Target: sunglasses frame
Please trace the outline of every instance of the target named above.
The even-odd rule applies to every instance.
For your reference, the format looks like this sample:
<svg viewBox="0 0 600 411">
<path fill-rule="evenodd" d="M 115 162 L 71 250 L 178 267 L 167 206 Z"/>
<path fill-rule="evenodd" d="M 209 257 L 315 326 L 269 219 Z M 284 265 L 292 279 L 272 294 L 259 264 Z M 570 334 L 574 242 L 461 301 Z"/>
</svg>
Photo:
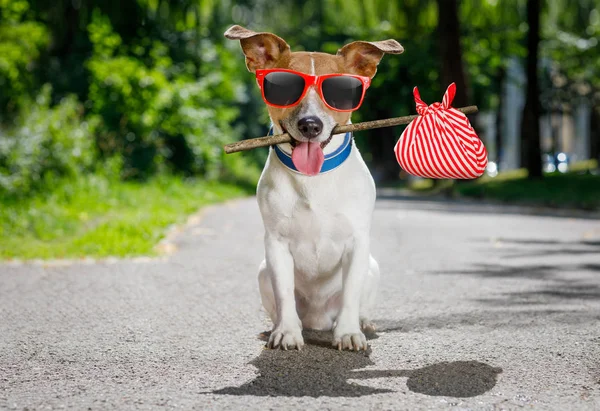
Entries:
<svg viewBox="0 0 600 411">
<path fill-rule="evenodd" d="M 256 77 L 261 93 L 263 100 L 270 106 L 277 108 L 290 108 L 299 104 L 305 96 L 311 86 L 315 86 L 320 97 L 324 104 L 329 108 L 335 111 L 342 112 L 351 112 L 355 111 L 361 106 L 365 96 L 366 91 L 370 85 L 371 81 L 371 78 L 365 76 L 343 73 L 336 73 L 321 75 L 311 75 L 293 70 L 278 68 L 273 68 L 271 69 L 260 69 L 256 70 Z M 297 101 L 291 104 L 282 106 L 270 103 L 265 97 L 263 84 L 265 78 L 268 74 L 274 72 L 285 72 L 295 74 L 303 78 L 305 83 L 304 89 Z M 362 95 L 359 104 L 354 108 L 345 110 L 333 107 L 327 103 L 323 94 L 322 87 L 323 81 L 333 77 L 352 77 L 360 80 L 363 85 Z"/>
</svg>

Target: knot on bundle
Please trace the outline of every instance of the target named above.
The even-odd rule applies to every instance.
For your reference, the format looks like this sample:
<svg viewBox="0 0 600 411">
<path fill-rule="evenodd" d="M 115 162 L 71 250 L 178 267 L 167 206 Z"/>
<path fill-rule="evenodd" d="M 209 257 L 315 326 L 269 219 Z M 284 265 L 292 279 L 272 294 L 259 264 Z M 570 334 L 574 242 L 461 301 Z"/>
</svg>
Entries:
<svg viewBox="0 0 600 411">
<path fill-rule="evenodd" d="M 425 104 L 419 105 L 421 104 L 417 104 L 417 113 L 422 116 L 424 116 L 447 108 L 443 107 L 442 103 L 437 102 L 428 106 Z"/>
</svg>

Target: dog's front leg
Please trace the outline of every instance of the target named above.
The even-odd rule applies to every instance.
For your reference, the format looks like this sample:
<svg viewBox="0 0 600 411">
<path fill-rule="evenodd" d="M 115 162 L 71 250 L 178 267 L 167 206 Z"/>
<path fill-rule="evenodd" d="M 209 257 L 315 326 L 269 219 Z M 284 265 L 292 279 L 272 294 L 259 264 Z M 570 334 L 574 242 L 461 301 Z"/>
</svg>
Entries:
<svg viewBox="0 0 600 411">
<path fill-rule="evenodd" d="M 277 318 L 275 323 L 267 345 L 270 349 L 280 347 L 286 350 L 296 348 L 300 350 L 304 345 L 301 322 L 297 313 L 294 289 L 294 265 L 292 256 L 289 249 L 289 245 L 285 242 L 273 235 L 268 234 L 265 240 L 266 260 L 268 271 L 270 274 L 276 305 Z"/>
<path fill-rule="evenodd" d="M 361 350 L 359 349 L 367 350 L 367 344 L 365 336 L 360 328 L 359 312 L 360 306 L 361 292 L 364 280 L 369 268 L 369 243 L 368 239 L 355 237 L 352 245 L 344 257 L 342 266 L 343 278 L 342 305 L 336 323 L 333 334 L 333 345 L 338 347 L 338 349 Z"/>
</svg>

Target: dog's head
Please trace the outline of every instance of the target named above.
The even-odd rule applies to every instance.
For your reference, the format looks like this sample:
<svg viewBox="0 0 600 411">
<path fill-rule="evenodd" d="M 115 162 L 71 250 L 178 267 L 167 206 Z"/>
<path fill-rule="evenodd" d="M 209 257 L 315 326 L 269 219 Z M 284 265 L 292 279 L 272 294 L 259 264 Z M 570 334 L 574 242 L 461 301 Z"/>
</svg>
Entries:
<svg viewBox="0 0 600 411">
<path fill-rule="evenodd" d="M 246 58 L 246 65 L 249 71 L 254 73 L 258 70 L 280 68 L 317 76 L 336 73 L 351 74 L 371 78 L 376 74 L 378 64 L 385 53 L 398 54 L 403 53 L 403 47 L 395 40 L 388 40 L 372 42 L 356 41 L 343 46 L 335 55 L 318 52 L 291 52 L 290 47 L 283 39 L 271 33 L 265 32 L 258 33 L 236 25 L 226 31 L 225 35 L 228 39 L 239 40 Z M 308 90 L 299 103 L 290 108 L 279 108 L 268 105 L 268 110 L 272 121 L 284 131 L 288 132 L 295 141 L 292 146 L 318 146 L 322 149 L 330 139 L 334 127 L 339 124 L 348 124 L 352 111 L 337 111 L 328 107 L 321 98 L 314 84 Z"/>
</svg>

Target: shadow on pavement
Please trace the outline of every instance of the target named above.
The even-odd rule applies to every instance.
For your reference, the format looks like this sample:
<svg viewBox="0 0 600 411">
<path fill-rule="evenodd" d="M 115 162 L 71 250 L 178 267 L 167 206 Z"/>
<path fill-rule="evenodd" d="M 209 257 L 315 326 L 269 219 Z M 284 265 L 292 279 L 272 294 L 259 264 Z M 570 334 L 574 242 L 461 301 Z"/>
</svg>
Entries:
<svg viewBox="0 0 600 411">
<path fill-rule="evenodd" d="M 588 282 L 566 281 L 558 281 L 534 290 L 528 291 L 521 291 L 502 293 L 499 297 L 479 299 L 477 301 L 488 304 L 500 306 L 513 305 L 525 305 L 540 304 L 563 303 L 570 301 L 600 301 L 600 285 Z M 600 319 L 600 315 L 596 316 Z"/>
<path fill-rule="evenodd" d="M 413 370 L 371 370 L 355 371 L 375 364 L 369 358 L 371 351 L 363 352 L 338 351 L 331 346 L 331 333 L 309 331 L 304 333 L 306 345 L 302 351 L 265 350 L 250 363 L 258 368 L 259 375 L 253 380 L 238 387 L 228 387 L 212 392 L 216 394 L 265 396 L 356 397 L 382 393 L 394 392 L 393 390 L 373 388 L 355 383 L 347 380 L 364 380 L 376 378 L 408 378 L 406 385 L 413 392 L 434 396 L 469 397 L 480 395 L 492 389 L 496 383 L 496 377 L 502 370 L 477 361 L 444 362 Z M 398 381 L 400 390 L 404 382 Z"/>
<path fill-rule="evenodd" d="M 561 281 L 557 276 L 563 273 L 572 271 L 587 272 L 600 272 L 600 265 L 596 264 L 557 264 L 517 265 L 491 264 L 477 263 L 466 269 L 428 271 L 432 274 L 440 274 L 463 275 L 477 276 L 483 278 L 518 278 L 537 279 L 541 280 L 548 279 L 554 279 Z M 569 282 L 565 278 L 563 282 Z"/>
<path fill-rule="evenodd" d="M 574 325 L 581 324 L 597 323 L 600 319 L 600 312 L 591 310 L 537 309 L 523 309 L 518 306 L 515 310 L 510 308 L 483 310 L 479 309 L 468 312 L 441 314 L 432 316 L 412 317 L 396 320 L 374 319 L 380 333 L 391 332 L 399 332 L 406 333 L 440 329 L 455 329 L 472 326 L 486 327 L 491 329 L 506 328 L 510 329 L 535 326 L 541 323 L 550 322 Z"/>
<path fill-rule="evenodd" d="M 600 301 L 600 283 L 594 275 L 600 273 L 600 264 L 589 262 L 577 262 L 578 257 L 600 255 L 600 241 L 571 241 L 544 239 L 521 239 L 499 238 L 494 240 L 494 246 L 482 251 L 501 258 L 508 264 L 488 263 L 475 263 L 464 269 L 431 271 L 430 274 L 442 274 L 476 276 L 482 278 L 517 278 L 540 280 L 544 281 L 534 290 L 520 290 L 502 293 L 495 297 L 476 299 L 480 302 L 498 306 L 564 303 L 571 301 Z M 519 259 L 541 258 L 557 256 L 569 257 L 569 263 L 553 263 L 549 259 L 547 263 L 535 264 L 519 264 Z M 481 238 L 472 240 L 478 243 L 487 241 Z"/>
<path fill-rule="evenodd" d="M 502 372 L 502 368 L 492 367 L 479 361 L 458 361 L 454 362 L 443 362 L 413 370 L 371 370 L 359 371 L 351 374 L 353 379 L 362 379 L 394 377 L 408 377 L 407 387 L 414 392 L 432 396 L 465 397 L 472 397 L 484 394 L 495 386 L 497 375 Z"/>
<path fill-rule="evenodd" d="M 495 241 L 496 246 L 501 246 L 501 248 L 493 248 L 494 252 L 501 253 L 508 258 L 548 257 L 551 256 L 571 256 L 600 255 L 600 241 L 596 240 L 567 241 L 561 240 L 531 239 L 496 238 Z M 586 264 L 585 269 L 600 271 L 600 264 Z M 479 244 L 489 242 L 489 239 L 480 238 L 472 240 Z"/>
</svg>

